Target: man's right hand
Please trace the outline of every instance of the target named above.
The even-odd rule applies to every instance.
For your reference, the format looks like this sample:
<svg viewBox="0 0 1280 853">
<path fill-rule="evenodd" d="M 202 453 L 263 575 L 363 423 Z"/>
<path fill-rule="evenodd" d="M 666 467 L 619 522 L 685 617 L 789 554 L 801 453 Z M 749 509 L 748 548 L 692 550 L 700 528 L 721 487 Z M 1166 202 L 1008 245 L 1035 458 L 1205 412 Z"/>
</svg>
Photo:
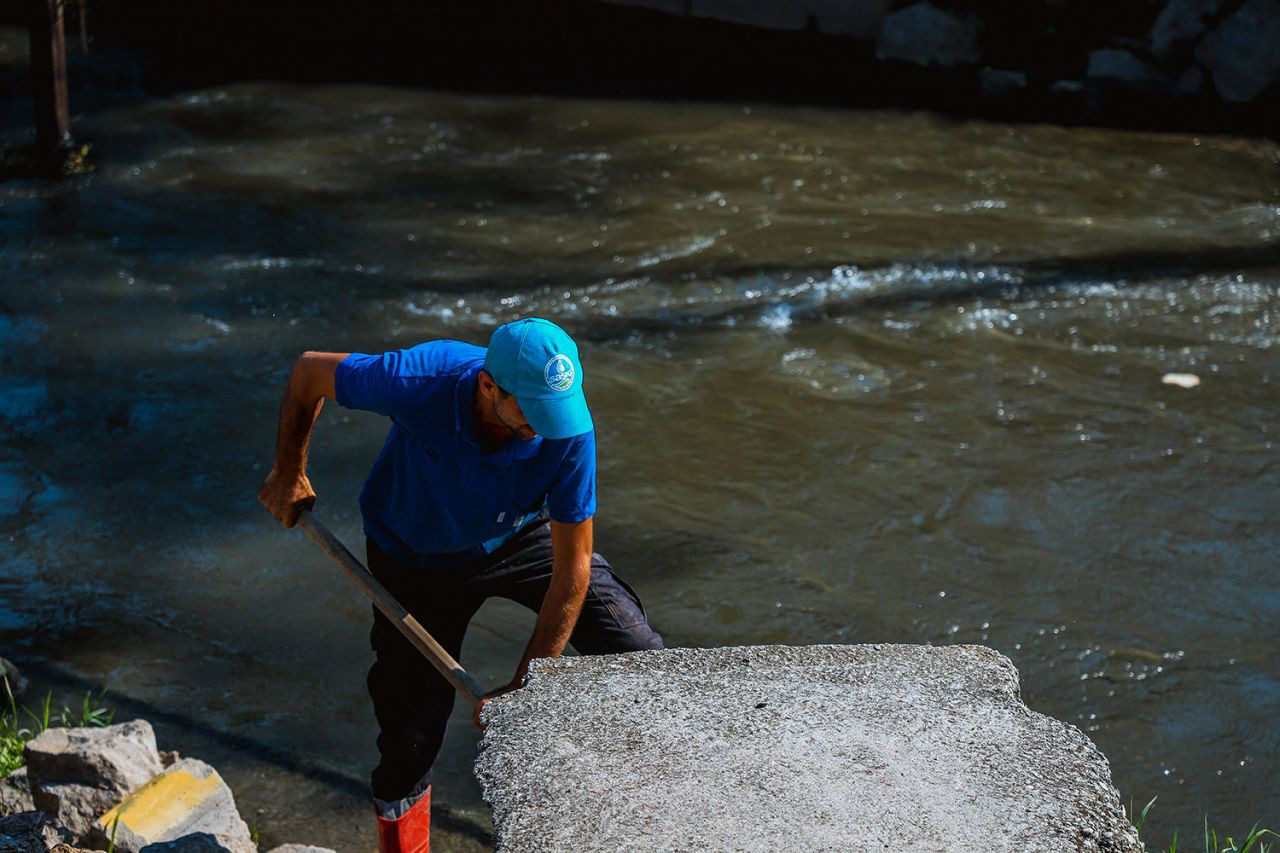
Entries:
<svg viewBox="0 0 1280 853">
<path fill-rule="evenodd" d="M 273 467 L 258 495 L 259 502 L 287 528 L 292 528 L 296 523 L 302 509 L 310 509 L 315 503 L 316 496 L 305 473 L 283 474 Z"/>
</svg>

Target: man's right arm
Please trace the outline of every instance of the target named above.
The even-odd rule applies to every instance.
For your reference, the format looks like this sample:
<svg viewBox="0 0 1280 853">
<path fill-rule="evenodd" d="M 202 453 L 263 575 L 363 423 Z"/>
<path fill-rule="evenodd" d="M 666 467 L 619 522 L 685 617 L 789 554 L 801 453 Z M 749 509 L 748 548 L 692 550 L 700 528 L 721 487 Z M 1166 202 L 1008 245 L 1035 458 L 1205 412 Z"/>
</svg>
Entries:
<svg viewBox="0 0 1280 853">
<path fill-rule="evenodd" d="M 307 455 L 312 431 L 325 399 L 336 399 L 335 380 L 336 368 L 350 353 L 306 352 L 295 362 L 280 410 L 277 443 L 273 467 L 258 495 L 259 500 L 285 527 L 293 527 L 300 512 L 314 504 L 315 494 L 306 475 Z"/>
</svg>

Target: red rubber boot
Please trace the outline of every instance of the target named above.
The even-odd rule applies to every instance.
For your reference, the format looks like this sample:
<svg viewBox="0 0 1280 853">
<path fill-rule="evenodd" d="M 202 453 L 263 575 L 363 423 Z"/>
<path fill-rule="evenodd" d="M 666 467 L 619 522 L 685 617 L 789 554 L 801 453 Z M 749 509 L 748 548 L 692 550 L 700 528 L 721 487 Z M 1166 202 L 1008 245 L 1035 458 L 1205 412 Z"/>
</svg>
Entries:
<svg viewBox="0 0 1280 853">
<path fill-rule="evenodd" d="M 421 797 L 404 813 L 396 818 L 377 817 L 380 853 L 429 853 L 429 841 L 431 789 L 429 784 Z"/>
</svg>

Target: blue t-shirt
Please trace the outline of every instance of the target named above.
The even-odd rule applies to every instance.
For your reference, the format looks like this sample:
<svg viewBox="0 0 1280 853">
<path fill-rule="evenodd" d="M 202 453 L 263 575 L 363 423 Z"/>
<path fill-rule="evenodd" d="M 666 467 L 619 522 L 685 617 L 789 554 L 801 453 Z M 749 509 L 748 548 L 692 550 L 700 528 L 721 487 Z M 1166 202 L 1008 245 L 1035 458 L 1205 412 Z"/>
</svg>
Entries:
<svg viewBox="0 0 1280 853">
<path fill-rule="evenodd" d="M 514 439 L 495 451 L 483 454 L 474 429 L 474 394 L 486 349 L 457 341 L 435 341 L 380 355 L 353 353 L 338 365 L 335 377 L 337 403 L 382 414 L 392 419 L 392 427 L 359 497 L 366 532 L 389 556 L 412 565 L 429 566 L 460 562 L 492 552 L 546 507 L 554 521 L 570 523 L 588 519 L 596 512 L 594 431 L 567 439 Z"/>
</svg>

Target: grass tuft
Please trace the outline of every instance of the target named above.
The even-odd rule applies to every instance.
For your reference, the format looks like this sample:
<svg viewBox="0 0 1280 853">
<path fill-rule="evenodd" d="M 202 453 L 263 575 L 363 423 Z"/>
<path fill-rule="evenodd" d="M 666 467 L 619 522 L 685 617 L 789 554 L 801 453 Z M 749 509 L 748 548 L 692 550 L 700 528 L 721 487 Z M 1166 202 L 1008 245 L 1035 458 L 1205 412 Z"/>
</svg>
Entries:
<svg viewBox="0 0 1280 853">
<path fill-rule="evenodd" d="M 1203 831 L 1204 853 L 1280 853 L 1276 846 L 1265 842 L 1266 837 L 1280 838 L 1278 834 L 1272 830 L 1261 828 L 1256 823 L 1239 842 L 1229 835 L 1219 838 L 1217 830 L 1209 826 L 1207 815 L 1204 820 Z M 1135 820 L 1132 799 L 1127 812 L 1128 817 L 1137 832 L 1141 832 L 1156 798 L 1153 797 L 1140 812 Z M 1175 829 L 1169 846 L 1159 849 L 1159 853 L 1178 853 L 1179 831 Z"/>
<path fill-rule="evenodd" d="M 0 674 L 8 707 L 0 710 L 0 778 L 5 777 L 25 764 L 24 745 L 49 727 L 103 727 L 111 724 L 115 712 L 96 704 L 93 692 L 85 694 L 78 710 L 65 706 L 55 711 L 52 705 L 52 693 L 47 693 L 38 709 L 34 711 L 16 703 L 7 675 Z"/>
</svg>

